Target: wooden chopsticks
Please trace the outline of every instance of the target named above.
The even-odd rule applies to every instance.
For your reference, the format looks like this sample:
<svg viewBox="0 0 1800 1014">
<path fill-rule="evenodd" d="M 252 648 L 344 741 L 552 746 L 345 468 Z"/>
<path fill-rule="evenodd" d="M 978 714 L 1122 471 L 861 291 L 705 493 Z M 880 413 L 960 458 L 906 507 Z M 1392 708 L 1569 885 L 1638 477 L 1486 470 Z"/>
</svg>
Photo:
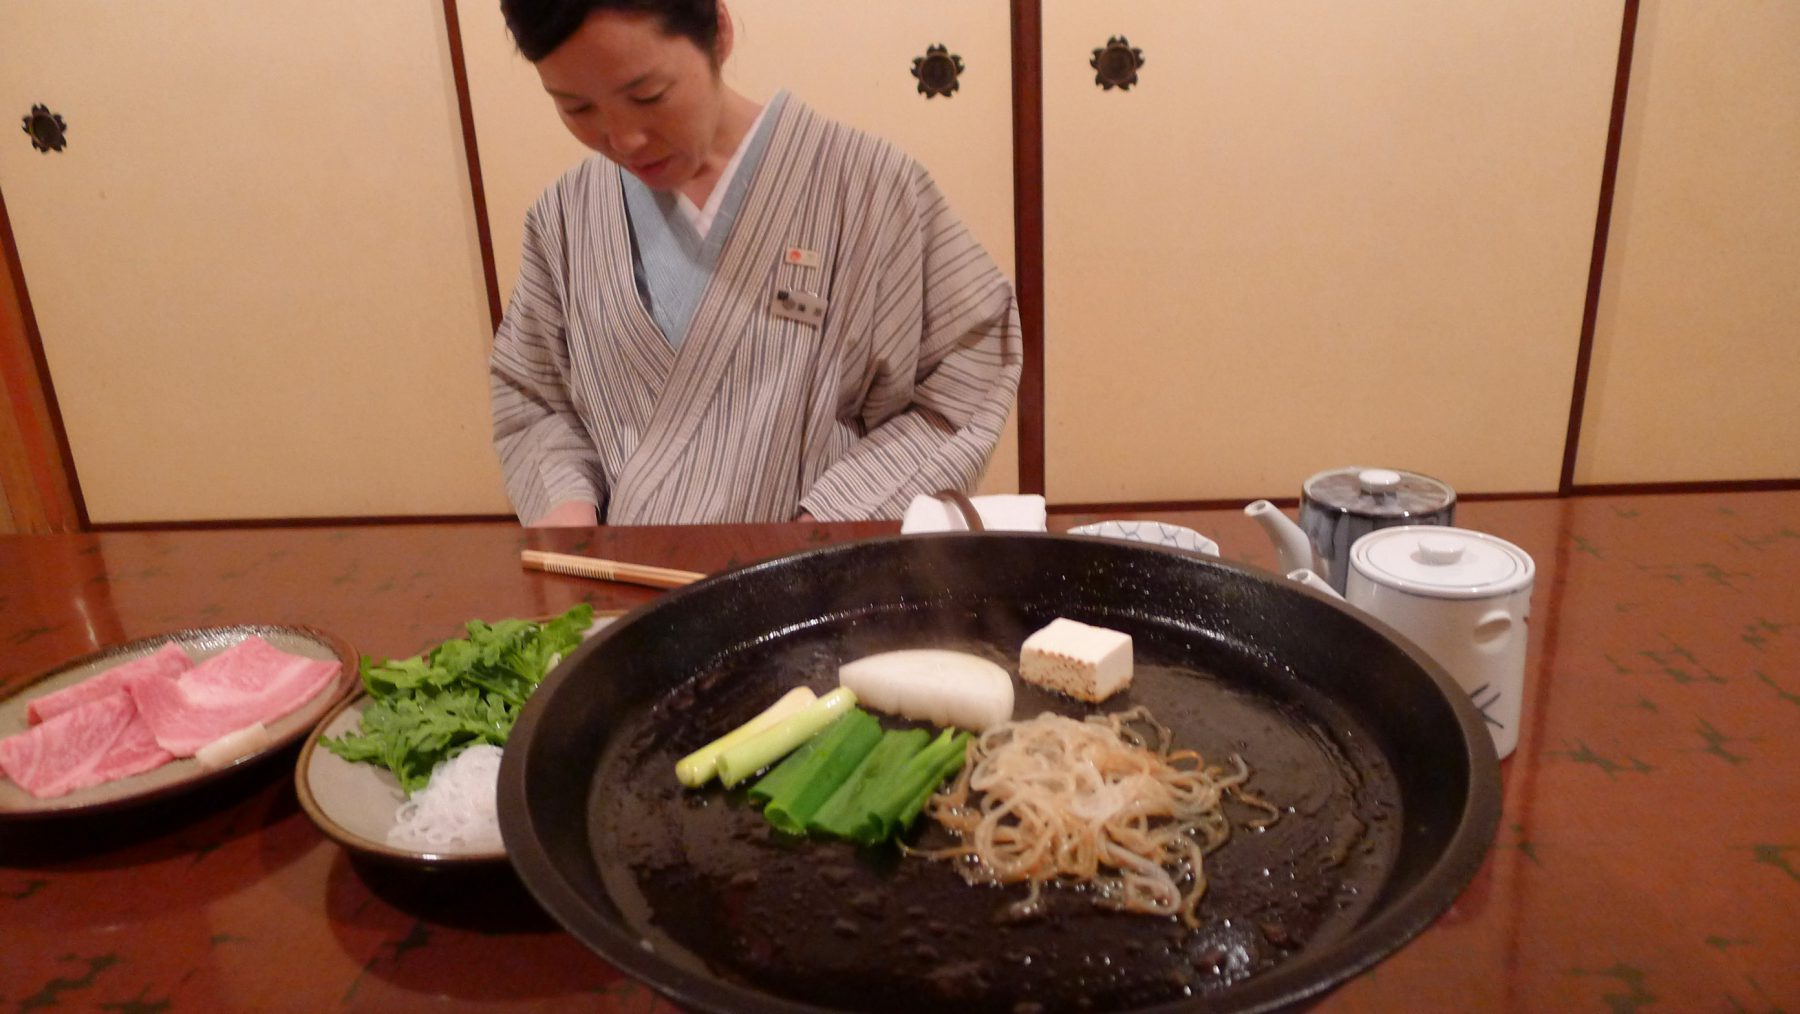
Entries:
<svg viewBox="0 0 1800 1014">
<path fill-rule="evenodd" d="M 526 568 L 561 574 L 661 588 L 677 588 L 700 580 L 706 576 L 702 573 L 615 561 L 583 556 L 538 550 L 526 549 L 521 552 L 521 562 Z"/>
</svg>

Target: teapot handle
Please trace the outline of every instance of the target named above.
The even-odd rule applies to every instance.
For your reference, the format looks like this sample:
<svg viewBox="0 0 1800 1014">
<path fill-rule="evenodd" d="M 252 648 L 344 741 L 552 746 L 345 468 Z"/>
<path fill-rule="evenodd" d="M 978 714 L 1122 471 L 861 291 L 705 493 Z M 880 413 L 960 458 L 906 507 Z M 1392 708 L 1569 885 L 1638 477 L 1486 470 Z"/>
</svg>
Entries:
<svg viewBox="0 0 1800 1014">
<path fill-rule="evenodd" d="M 1514 617 L 1505 609 L 1495 609 L 1484 614 L 1476 623 L 1473 629 L 1473 640 L 1478 649 L 1486 651 L 1495 651 L 1501 647 L 1514 624 Z"/>
</svg>

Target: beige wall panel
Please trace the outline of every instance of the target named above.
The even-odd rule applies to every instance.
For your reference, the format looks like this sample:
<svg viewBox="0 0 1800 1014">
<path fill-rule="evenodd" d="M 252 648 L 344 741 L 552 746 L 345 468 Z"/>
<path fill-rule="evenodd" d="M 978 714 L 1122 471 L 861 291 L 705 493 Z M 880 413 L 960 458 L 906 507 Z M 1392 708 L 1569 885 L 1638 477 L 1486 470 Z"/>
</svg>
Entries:
<svg viewBox="0 0 1800 1014">
<path fill-rule="evenodd" d="M 1800 285 L 1800 59 L 1800 4 L 1783 2 L 1679 3 L 1645 0 L 1640 13 L 1576 479 L 1579 484 L 1800 478 Z"/>
<path fill-rule="evenodd" d="M 1003 0 L 855 3 L 838 0 L 742 0 L 731 5 L 737 33 L 737 49 L 726 66 L 727 81 L 761 102 L 783 87 L 824 113 L 886 137 L 926 165 L 963 218 L 1009 276 L 1013 272 L 1010 44 L 1009 6 Z M 548 184 L 587 153 L 562 126 L 532 67 L 513 50 L 495 0 L 458 0 L 498 277 L 503 299 L 509 297 L 517 275 L 524 212 Z M 913 59 L 940 42 L 962 57 L 967 69 L 953 98 L 924 98 L 910 74 Z M 1017 489 L 1017 440 L 1011 424 L 982 485 L 989 493 Z"/>
<path fill-rule="evenodd" d="M 89 515 L 96 522 L 296 516 L 487 512 L 506 509 L 489 437 L 484 372 L 486 321 L 480 264 L 440 5 L 434 2 L 269 4 L 198 0 L 121 3 L 37 0 L 0 6 L 0 39 L 21 40 L 0 64 L 0 108 L 17 111 L 45 101 L 69 120 L 69 148 L 60 154 L 38 154 L 19 138 L 0 146 L 0 176 Z"/>
<path fill-rule="evenodd" d="M 840 0 L 740 0 L 732 5 L 738 34 L 737 54 L 726 68 L 728 79 L 759 101 L 784 88 L 824 113 L 887 138 L 927 167 L 958 213 L 1010 277 L 1014 272 L 1012 199 L 1010 9 L 1004 0 L 891 0 L 847 4 Z M 965 61 L 958 91 L 950 97 L 925 97 L 911 74 L 912 62 L 938 43 Z"/>
<path fill-rule="evenodd" d="M 1544 0 L 1455 5 L 1422 0 L 1256 4 L 1153 0 L 1105 4 L 1052 1 L 1045 6 L 1047 483 L 1059 502 L 1294 496 L 1304 477 L 1325 466 L 1377 463 L 1434 473 L 1466 492 L 1554 490 L 1560 470 L 1622 10 L 1621 3 Z M 1147 59 L 1137 88 L 1101 91 L 1087 60 L 1111 36 L 1124 35 Z"/>
</svg>

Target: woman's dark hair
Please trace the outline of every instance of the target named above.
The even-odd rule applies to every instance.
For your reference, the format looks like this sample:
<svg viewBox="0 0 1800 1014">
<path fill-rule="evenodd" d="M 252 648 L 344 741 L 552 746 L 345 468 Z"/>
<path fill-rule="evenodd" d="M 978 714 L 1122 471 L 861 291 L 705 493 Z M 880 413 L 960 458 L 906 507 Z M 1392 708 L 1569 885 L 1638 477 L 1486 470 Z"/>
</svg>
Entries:
<svg viewBox="0 0 1800 1014">
<path fill-rule="evenodd" d="M 602 10 L 651 14 L 658 17 L 664 34 L 686 37 L 705 53 L 712 54 L 718 33 L 717 0 L 501 0 L 502 14 L 520 52 L 528 61 L 537 62 L 558 48 L 581 27 L 590 14 Z"/>
</svg>

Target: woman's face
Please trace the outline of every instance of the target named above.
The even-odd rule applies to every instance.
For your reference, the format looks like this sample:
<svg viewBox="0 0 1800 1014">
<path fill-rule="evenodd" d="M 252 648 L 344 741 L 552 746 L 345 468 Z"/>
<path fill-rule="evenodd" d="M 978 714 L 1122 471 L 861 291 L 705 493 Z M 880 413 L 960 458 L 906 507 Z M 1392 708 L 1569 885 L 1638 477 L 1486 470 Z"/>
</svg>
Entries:
<svg viewBox="0 0 1800 1014">
<path fill-rule="evenodd" d="M 585 145 L 627 169 L 655 190 L 672 191 L 695 179 L 709 159 L 721 164 L 731 153 L 716 156 L 713 149 L 720 128 L 724 91 L 717 69 L 730 47 L 729 22 L 722 18 L 716 57 L 684 36 L 665 34 L 656 15 L 598 10 L 559 47 L 535 65 L 567 128 Z"/>
</svg>

